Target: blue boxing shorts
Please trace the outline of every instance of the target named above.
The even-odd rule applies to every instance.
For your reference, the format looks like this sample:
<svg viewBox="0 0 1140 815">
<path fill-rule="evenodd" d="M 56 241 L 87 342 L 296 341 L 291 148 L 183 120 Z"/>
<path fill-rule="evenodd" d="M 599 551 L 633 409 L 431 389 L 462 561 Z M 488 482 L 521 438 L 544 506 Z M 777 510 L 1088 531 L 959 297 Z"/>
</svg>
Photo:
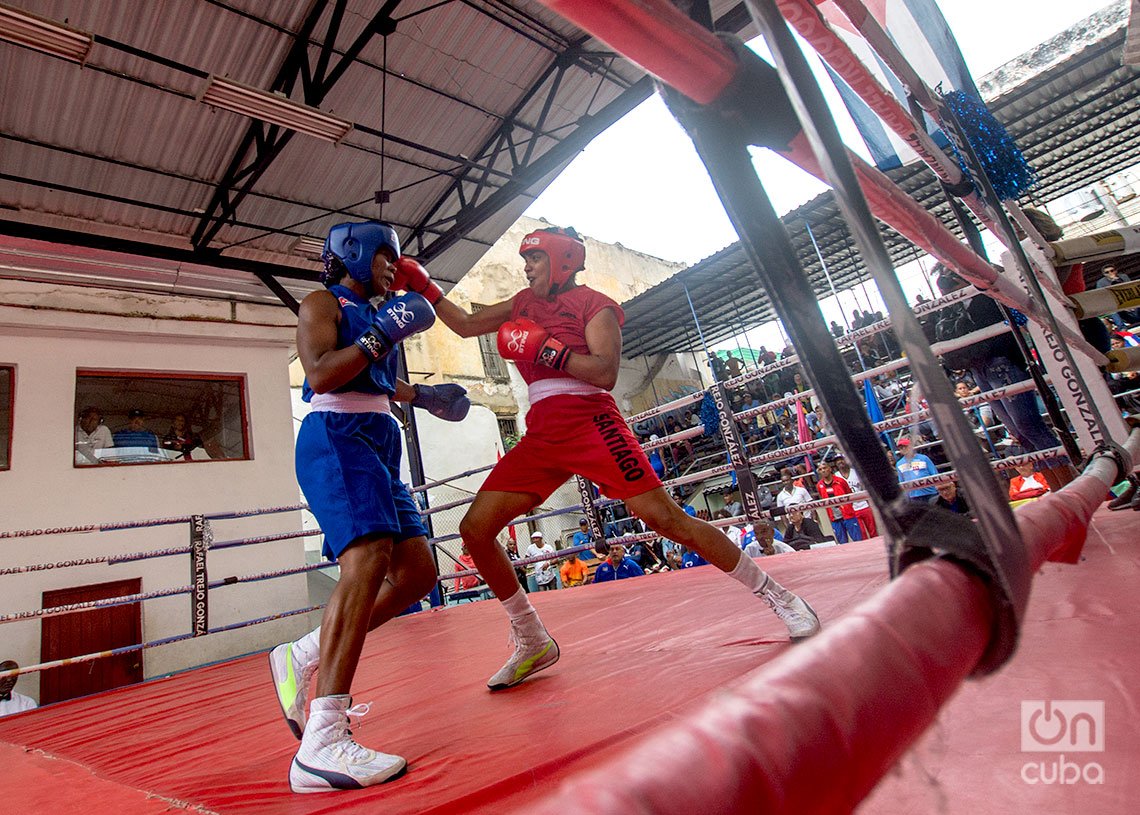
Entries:
<svg viewBox="0 0 1140 815">
<path fill-rule="evenodd" d="M 364 536 L 390 537 L 396 542 L 427 534 L 416 504 L 407 486 L 400 480 L 401 430 L 396 420 L 387 413 L 346 413 L 315 410 L 303 419 L 296 443 L 296 469 L 298 482 L 324 534 L 323 555 L 333 562 L 353 542 Z"/>
</svg>

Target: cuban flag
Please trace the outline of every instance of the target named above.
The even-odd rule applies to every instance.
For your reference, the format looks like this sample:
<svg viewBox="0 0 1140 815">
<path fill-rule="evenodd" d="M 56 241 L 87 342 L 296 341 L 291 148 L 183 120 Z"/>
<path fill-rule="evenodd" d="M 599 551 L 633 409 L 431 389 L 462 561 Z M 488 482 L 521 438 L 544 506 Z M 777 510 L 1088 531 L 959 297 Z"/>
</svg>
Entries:
<svg viewBox="0 0 1140 815">
<path fill-rule="evenodd" d="M 981 98 L 952 32 L 934 0 L 863 0 L 867 11 L 891 37 L 903 55 L 929 88 L 946 92 L 959 90 Z M 865 142 L 877 167 L 885 171 L 916 160 L 917 156 L 900 138 L 886 127 L 871 110 L 840 77 L 827 67 L 828 71 Z M 831 0 L 817 3 L 821 14 L 883 86 L 892 92 L 907 107 L 905 88 L 860 35 L 857 28 Z M 939 146 L 947 147 L 947 139 L 929 117 L 924 116 L 926 128 Z"/>
</svg>

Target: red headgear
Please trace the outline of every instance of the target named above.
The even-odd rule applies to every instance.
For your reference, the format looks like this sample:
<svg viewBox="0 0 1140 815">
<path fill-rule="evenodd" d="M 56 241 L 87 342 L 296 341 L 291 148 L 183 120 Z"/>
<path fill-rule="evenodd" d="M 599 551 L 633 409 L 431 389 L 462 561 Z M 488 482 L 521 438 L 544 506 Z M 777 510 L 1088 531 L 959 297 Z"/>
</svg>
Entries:
<svg viewBox="0 0 1140 815">
<path fill-rule="evenodd" d="M 574 229 L 547 228 L 534 231 L 523 238 L 519 250 L 520 256 L 532 251 L 542 251 L 549 257 L 551 288 L 552 294 L 565 284 L 574 273 L 584 269 L 585 245 Z"/>
</svg>

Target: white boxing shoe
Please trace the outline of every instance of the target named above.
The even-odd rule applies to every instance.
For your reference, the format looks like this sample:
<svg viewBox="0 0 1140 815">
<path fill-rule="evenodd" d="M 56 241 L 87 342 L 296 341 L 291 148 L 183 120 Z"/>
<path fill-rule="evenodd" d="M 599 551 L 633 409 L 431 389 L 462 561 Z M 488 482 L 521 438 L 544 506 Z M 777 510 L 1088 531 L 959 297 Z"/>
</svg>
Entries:
<svg viewBox="0 0 1140 815">
<path fill-rule="evenodd" d="M 284 717 L 295 737 L 300 740 L 306 727 L 306 714 L 308 690 L 311 679 L 319 664 L 315 661 L 307 665 L 299 665 L 293 655 L 292 643 L 283 643 L 270 651 L 268 658 L 278 700 Z"/>
<path fill-rule="evenodd" d="M 787 626 L 790 638 L 794 640 L 811 637 L 820 631 L 821 625 L 817 615 L 807 602 L 769 577 L 763 589 L 757 594 Z"/>
<path fill-rule="evenodd" d="M 296 793 L 315 793 L 341 790 L 360 789 L 396 778 L 406 770 L 406 760 L 402 757 L 373 751 L 356 743 L 349 728 L 349 717 L 359 717 L 368 713 L 369 705 L 363 704 L 353 707 L 349 695 L 336 695 L 316 698 L 311 702 L 308 721 L 300 747 L 290 767 L 289 779 L 292 791 Z"/>
<path fill-rule="evenodd" d="M 527 621 L 520 625 L 511 622 L 510 644 L 514 646 L 513 654 L 503 667 L 487 681 L 488 687 L 492 690 L 504 689 L 516 685 L 528 677 L 554 664 L 559 658 L 560 652 L 557 644 L 538 620 L 535 613 L 533 621 Z"/>
</svg>

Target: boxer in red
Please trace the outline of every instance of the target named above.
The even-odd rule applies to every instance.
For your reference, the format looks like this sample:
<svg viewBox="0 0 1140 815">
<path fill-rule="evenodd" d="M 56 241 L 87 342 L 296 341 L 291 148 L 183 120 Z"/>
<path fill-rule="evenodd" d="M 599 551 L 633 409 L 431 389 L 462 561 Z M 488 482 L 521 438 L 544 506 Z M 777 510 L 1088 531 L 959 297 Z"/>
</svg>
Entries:
<svg viewBox="0 0 1140 815">
<path fill-rule="evenodd" d="M 460 532 L 481 574 L 509 615 L 515 652 L 487 684 L 492 690 L 510 687 L 557 661 L 560 652 L 521 588 L 509 560 L 495 540 L 509 522 L 539 504 L 575 473 L 595 482 L 606 496 L 620 499 L 656 533 L 692 549 L 745 586 L 768 605 L 786 625 L 793 640 L 810 636 L 819 630 L 819 620 L 806 602 L 768 576 L 718 529 L 685 513 L 668 495 L 609 393 L 616 383 L 621 359 L 623 310 L 610 298 L 575 281 L 576 273 L 585 267 L 585 244 L 572 229 L 549 228 L 527 234 L 520 247 L 528 286 L 510 299 L 471 314 L 447 300 L 422 266 L 410 258 L 399 258 L 394 288 L 418 292 L 430 299 L 441 321 L 463 338 L 497 332 L 499 354 L 516 363 L 529 388 L 530 407 L 525 436 L 492 470 L 460 524 Z"/>
</svg>

